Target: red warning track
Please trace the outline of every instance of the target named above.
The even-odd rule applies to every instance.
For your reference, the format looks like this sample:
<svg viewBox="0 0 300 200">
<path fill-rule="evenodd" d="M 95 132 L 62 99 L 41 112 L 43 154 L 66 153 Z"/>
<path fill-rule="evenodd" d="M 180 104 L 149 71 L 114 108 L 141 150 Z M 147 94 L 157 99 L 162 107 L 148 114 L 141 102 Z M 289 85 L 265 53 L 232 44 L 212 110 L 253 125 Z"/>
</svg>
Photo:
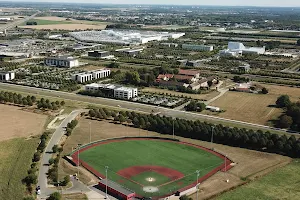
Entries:
<svg viewBox="0 0 300 200">
<path fill-rule="evenodd" d="M 219 171 L 227 171 L 233 167 L 231 165 L 232 161 L 220 153 L 204 147 L 197 145 L 185 142 L 175 141 L 162 138 L 120 138 L 118 139 L 110 139 L 92 144 L 82 148 L 79 151 L 80 153 L 88 149 L 101 145 L 109 143 L 118 142 L 124 142 L 124 140 L 161 140 L 167 142 L 178 143 L 195 147 L 201 149 L 217 156 L 224 160 L 224 163 L 215 168 L 208 173 L 198 179 L 199 182 L 202 182 L 210 177 Z M 180 172 L 169 168 L 157 166 L 134 166 L 118 171 L 118 174 L 123 177 L 130 179 L 130 177 L 134 176 L 141 173 L 145 171 L 153 170 L 157 173 L 161 174 L 170 178 L 172 181 L 168 182 L 169 183 L 173 181 L 178 180 L 185 175 Z M 105 176 L 93 168 L 85 162 L 81 160 L 79 160 L 81 166 L 82 166 L 92 173 L 98 177 L 105 178 Z M 78 164 L 78 150 L 71 155 L 74 163 Z M 197 180 L 195 182 L 189 185 L 184 187 L 179 190 L 181 192 L 193 187 L 197 184 Z M 168 196 L 170 195 L 165 195 Z"/>
</svg>

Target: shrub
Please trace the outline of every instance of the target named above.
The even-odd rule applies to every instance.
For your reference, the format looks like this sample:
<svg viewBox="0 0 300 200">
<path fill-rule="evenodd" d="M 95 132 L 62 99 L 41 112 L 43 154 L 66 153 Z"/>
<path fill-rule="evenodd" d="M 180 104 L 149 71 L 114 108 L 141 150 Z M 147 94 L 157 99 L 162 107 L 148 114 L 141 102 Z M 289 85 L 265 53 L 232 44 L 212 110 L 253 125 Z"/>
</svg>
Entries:
<svg viewBox="0 0 300 200">
<path fill-rule="evenodd" d="M 48 200 L 61 200 L 62 198 L 61 194 L 59 192 L 55 192 L 51 194 L 47 199 Z"/>
</svg>

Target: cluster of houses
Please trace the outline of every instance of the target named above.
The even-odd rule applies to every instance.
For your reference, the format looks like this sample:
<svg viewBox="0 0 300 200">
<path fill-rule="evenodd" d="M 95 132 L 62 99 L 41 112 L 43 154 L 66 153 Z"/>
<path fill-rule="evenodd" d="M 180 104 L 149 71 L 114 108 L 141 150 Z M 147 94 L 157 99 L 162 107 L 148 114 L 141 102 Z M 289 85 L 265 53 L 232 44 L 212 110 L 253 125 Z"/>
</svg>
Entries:
<svg viewBox="0 0 300 200">
<path fill-rule="evenodd" d="M 214 85 L 218 81 L 215 77 L 211 77 L 205 78 L 200 76 L 200 71 L 196 70 L 191 70 L 179 69 L 179 73 L 177 74 L 159 74 L 157 78 L 156 79 L 156 83 L 160 85 L 161 86 L 172 87 L 182 87 L 189 88 L 192 90 L 207 89 L 210 87 L 209 86 L 208 82 L 211 81 Z"/>
</svg>

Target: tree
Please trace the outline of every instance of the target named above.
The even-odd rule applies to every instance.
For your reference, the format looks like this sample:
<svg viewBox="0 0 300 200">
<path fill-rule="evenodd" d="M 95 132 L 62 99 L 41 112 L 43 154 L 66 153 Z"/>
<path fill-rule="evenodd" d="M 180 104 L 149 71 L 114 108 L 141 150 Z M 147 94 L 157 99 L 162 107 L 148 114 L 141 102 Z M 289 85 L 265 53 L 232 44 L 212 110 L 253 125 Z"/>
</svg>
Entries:
<svg viewBox="0 0 300 200">
<path fill-rule="evenodd" d="M 24 183 L 26 183 L 26 185 L 36 184 L 37 182 L 37 176 L 34 174 L 29 174 L 26 178 L 25 176 Z"/>
<path fill-rule="evenodd" d="M 209 87 L 211 87 L 213 84 L 214 83 L 210 80 L 207 82 Z"/>
<path fill-rule="evenodd" d="M 119 119 L 120 123 L 122 123 L 126 121 L 125 117 L 123 115 L 119 115 Z"/>
<path fill-rule="evenodd" d="M 95 117 L 96 116 L 96 112 L 92 109 L 90 110 L 89 111 L 89 116 L 91 117 Z"/>
<path fill-rule="evenodd" d="M 293 120 L 292 117 L 285 115 L 284 115 L 280 117 L 279 123 L 279 127 L 282 128 L 288 128 L 293 124 Z"/>
<path fill-rule="evenodd" d="M 55 153 L 58 151 L 58 145 L 54 145 L 52 148 L 52 152 Z"/>
<path fill-rule="evenodd" d="M 282 95 L 277 99 L 276 104 L 277 106 L 281 108 L 286 107 L 288 107 L 291 103 L 291 102 L 288 95 Z"/>
<path fill-rule="evenodd" d="M 264 86 L 264 88 L 262 88 L 262 94 L 268 94 L 268 88 L 267 90 Z"/>
<path fill-rule="evenodd" d="M 63 182 L 62 181 L 62 186 L 67 186 L 70 181 L 70 177 L 68 174 L 66 177 L 65 175 Z"/>
<path fill-rule="evenodd" d="M 54 159 L 52 158 L 50 158 L 48 162 L 49 162 L 49 166 L 50 165 L 54 164 Z"/>
<path fill-rule="evenodd" d="M 55 192 L 51 194 L 47 199 L 48 200 L 62 200 L 62 197 L 60 193 L 59 192 Z"/>
<path fill-rule="evenodd" d="M 300 39 L 298 39 L 297 42 L 297 46 L 300 46 Z"/>
<path fill-rule="evenodd" d="M 35 153 L 34 152 L 33 161 L 34 162 L 38 162 L 40 159 L 41 155 L 39 151 Z"/>
<path fill-rule="evenodd" d="M 64 106 L 65 104 L 64 100 L 63 102 L 62 100 L 60 103 L 61 106 Z"/>
</svg>

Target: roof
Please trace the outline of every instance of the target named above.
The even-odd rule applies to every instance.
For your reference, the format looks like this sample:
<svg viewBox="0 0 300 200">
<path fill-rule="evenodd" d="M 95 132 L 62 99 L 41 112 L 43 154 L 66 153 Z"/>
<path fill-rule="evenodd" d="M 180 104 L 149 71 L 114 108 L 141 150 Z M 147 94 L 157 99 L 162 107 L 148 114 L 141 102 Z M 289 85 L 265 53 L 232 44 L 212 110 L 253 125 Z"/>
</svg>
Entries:
<svg viewBox="0 0 300 200">
<path fill-rule="evenodd" d="M 108 179 L 106 180 L 107 179 L 103 179 L 98 182 L 103 183 L 101 184 L 106 185 L 106 181 L 107 182 L 107 186 L 114 189 L 115 190 L 116 190 L 121 193 L 125 195 L 129 195 L 134 193 L 136 193 L 132 191 L 126 188 L 125 188 L 122 186 Z"/>
<path fill-rule="evenodd" d="M 193 77 L 185 75 L 174 75 L 175 79 L 182 80 L 191 80 Z"/>
<path fill-rule="evenodd" d="M 158 79 L 162 79 L 166 77 L 166 78 L 170 78 L 169 79 L 174 77 L 174 75 L 172 74 L 159 74 L 157 78 Z"/>
<path fill-rule="evenodd" d="M 161 85 L 174 86 L 183 86 L 184 84 L 184 83 L 173 81 L 163 81 L 163 80 L 159 82 Z"/>
<path fill-rule="evenodd" d="M 194 76 L 200 73 L 198 70 L 187 70 L 179 69 L 179 74 L 181 75 Z"/>
<path fill-rule="evenodd" d="M 71 61 L 78 60 L 76 58 L 67 56 L 60 56 L 58 57 L 49 57 L 45 59 L 47 59 L 58 60 Z"/>
<path fill-rule="evenodd" d="M 190 87 L 195 87 L 200 85 L 201 84 L 197 82 L 193 82 L 195 83 L 190 84 Z"/>
<path fill-rule="evenodd" d="M 199 85 L 200 84 L 204 83 L 208 81 L 208 80 L 204 78 L 198 81 Z"/>
</svg>

